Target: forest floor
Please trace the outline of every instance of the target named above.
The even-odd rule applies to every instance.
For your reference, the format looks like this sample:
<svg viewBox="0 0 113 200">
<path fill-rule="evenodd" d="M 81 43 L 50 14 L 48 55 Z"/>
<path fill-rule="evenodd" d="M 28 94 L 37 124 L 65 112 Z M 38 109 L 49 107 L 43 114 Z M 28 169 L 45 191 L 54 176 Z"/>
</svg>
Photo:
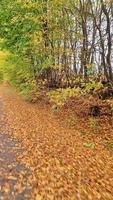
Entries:
<svg viewBox="0 0 113 200">
<path fill-rule="evenodd" d="M 98 134 L 84 135 L 83 129 L 81 132 L 81 124 L 78 120 L 76 125 L 72 128 L 67 125 L 67 123 L 63 123 L 57 117 L 46 104 L 44 105 L 40 102 L 36 104 L 26 102 L 9 87 L 5 86 L 1 86 L 0 89 L 0 200 L 21 200 L 25 199 L 36 200 L 113 200 L 113 154 L 102 143 L 103 138 Z M 108 135 L 113 135 L 112 128 L 108 129 Z M 102 128 L 104 132 L 104 124 Z"/>
</svg>

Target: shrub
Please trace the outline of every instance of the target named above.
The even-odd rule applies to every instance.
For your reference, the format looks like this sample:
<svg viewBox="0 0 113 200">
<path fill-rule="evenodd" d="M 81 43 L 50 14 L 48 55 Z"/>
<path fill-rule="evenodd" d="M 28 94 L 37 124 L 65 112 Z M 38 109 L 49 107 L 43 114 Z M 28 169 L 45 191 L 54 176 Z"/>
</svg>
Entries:
<svg viewBox="0 0 113 200">
<path fill-rule="evenodd" d="M 50 91 L 49 91 L 47 95 L 48 95 L 49 99 L 52 104 L 55 104 L 59 106 L 63 105 L 65 102 L 66 101 L 71 97 L 77 96 L 81 94 L 81 92 L 80 88 L 68 88 L 64 89 L 58 89 Z"/>
<path fill-rule="evenodd" d="M 86 93 L 86 94 L 91 92 L 92 91 L 97 90 L 103 88 L 103 87 L 102 83 L 93 81 L 90 82 L 85 84 L 84 93 Z"/>
<path fill-rule="evenodd" d="M 20 94 L 24 97 L 24 99 L 31 101 L 32 99 L 32 92 L 36 86 L 35 83 L 35 81 L 30 81 L 32 82 L 28 81 L 30 82 L 21 83 L 19 87 Z"/>
</svg>

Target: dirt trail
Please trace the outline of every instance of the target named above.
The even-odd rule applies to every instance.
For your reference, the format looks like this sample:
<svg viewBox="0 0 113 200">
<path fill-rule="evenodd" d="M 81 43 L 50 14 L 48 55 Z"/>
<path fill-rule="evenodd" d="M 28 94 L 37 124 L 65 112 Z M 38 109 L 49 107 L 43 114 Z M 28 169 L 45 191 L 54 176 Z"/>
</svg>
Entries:
<svg viewBox="0 0 113 200">
<path fill-rule="evenodd" d="M 113 200 L 113 158 L 107 150 L 102 146 L 98 137 L 97 136 L 96 141 L 93 137 L 91 142 L 95 142 L 95 147 L 91 148 L 88 148 L 83 145 L 83 141 L 79 133 L 75 130 L 69 130 L 68 128 L 64 128 L 55 118 L 53 113 L 45 106 L 41 105 L 41 103 L 35 105 L 28 103 L 23 100 L 9 88 L 2 86 L 0 89 L 0 94 L 1 98 L 5 105 L 4 111 L 5 111 L 8 128 L 8 135 L 9 135 L 19 141 L 20 147 L 25 149 L 18 158 L 25 166 L 32 169 L 33 173 L 33 177 L 29 180 L 33 188 L 33 197 L 29 200 L 98 200 Z"/>
<path fill-rule="evenodd" d="M 11 138 L 8 134 L 8 129 L 7 131 L 5 122 L 4 113 L 4 106 L 2 101 L 0 98 L 0 200 L 23 200 L 30 199 L 31 186 L 30 186 L 28 182 L 28 178 L 31 174 L 31 170 L 28 168 L 27 168 L 22 164 L 17 161 L 18 156 L 22 154 L 23 152 L 23 150 L 19 147 L 19 143 L 15 140 Z"/>
</svg>

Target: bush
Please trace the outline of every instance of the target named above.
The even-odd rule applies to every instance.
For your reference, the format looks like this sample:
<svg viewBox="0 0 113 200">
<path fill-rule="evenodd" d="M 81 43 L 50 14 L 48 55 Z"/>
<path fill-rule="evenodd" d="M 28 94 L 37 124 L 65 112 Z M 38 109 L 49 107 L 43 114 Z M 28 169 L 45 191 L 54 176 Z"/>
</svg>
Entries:
<svg viewBox="0 0 113 200">
<path fill-rule="evenodd" d="M 80 88 L 68 88 L 64 89 L 58 89 L 47 92 L 49 93 L 47 94 L 51 103 L 59 106 L 63 105 L 65 102 L 66 101 L 71 97 L 77 96 L 81 94 L 81 92 Z"/>
<path fill-rule="evenodd" d="M 103 88 L 103 87 L 102 83 L 93 81 L 90 82 L 85 84 L 84 92 L 85 94 L 90 93 L 91 93 L 91 91 L 97 90 Z"/>
</svg>

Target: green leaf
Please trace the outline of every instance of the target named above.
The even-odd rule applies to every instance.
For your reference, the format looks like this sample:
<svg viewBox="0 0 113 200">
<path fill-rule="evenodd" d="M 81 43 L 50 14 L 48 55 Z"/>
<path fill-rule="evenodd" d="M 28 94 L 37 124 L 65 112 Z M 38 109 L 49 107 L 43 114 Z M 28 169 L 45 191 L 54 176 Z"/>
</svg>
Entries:
<svg viewBox="0 0 113 200">
<path fill-rule="evenodd" d="M 94 148 L 95 146 L 95 144 L 93 143 L 84 143 L 84 145 L 83 143 L 84 147 L 90 148 Z"/>
</svg>

